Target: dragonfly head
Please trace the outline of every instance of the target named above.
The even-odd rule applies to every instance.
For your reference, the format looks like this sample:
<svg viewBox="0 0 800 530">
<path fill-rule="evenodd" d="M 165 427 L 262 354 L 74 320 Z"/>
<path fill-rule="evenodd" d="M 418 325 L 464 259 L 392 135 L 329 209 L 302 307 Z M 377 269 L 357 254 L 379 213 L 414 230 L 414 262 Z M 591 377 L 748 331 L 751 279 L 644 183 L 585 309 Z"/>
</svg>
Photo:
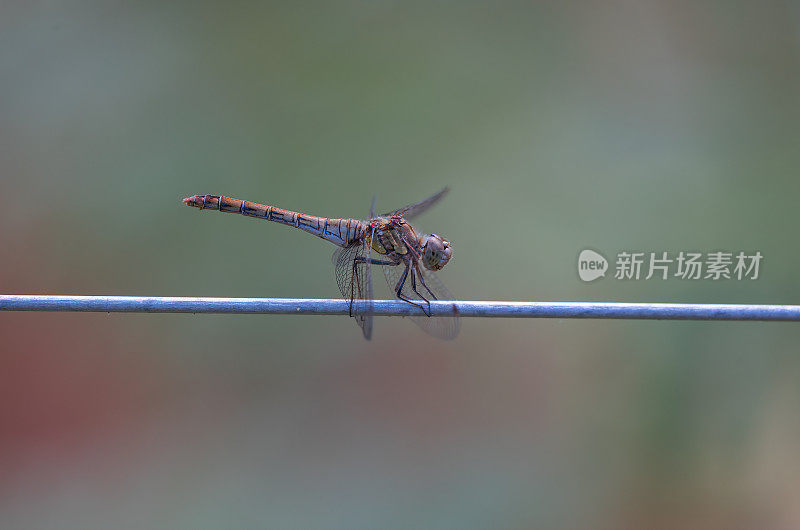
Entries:
<svg viewBox="0 0 800 530">
<path fill-rule="evenodd" d="M 436 271 L 441 269 L 445 266 L 452 256 L 452 249 L 449 241 L 438 235 L 434 234 L 424 235 L 420 238 L 420 244 L 423 250 L 422 259 L 423 264 L 427 269 Z"/>
</svg>

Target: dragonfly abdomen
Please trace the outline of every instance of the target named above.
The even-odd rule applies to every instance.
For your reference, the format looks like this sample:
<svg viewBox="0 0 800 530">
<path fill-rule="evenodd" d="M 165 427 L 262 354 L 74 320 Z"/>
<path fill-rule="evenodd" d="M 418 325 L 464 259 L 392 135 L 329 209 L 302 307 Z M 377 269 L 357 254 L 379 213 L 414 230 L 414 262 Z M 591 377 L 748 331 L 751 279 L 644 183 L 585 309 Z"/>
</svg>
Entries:
<svg viewBox="0 0 800 530">
<path fill-rule="evenodd" d="M 354 219 L 333 219 L 310 215 L 252 202 L 222 196 L 210 195 L 196 195 L 182 200 L 189 206 L 231 213 L 238 213 L 246 216 L 259 218 L 298 228 L 327 240 L 339 246 L 346 247 L 363 236 L 365 229 L 364 222 Z"/>
</svg>

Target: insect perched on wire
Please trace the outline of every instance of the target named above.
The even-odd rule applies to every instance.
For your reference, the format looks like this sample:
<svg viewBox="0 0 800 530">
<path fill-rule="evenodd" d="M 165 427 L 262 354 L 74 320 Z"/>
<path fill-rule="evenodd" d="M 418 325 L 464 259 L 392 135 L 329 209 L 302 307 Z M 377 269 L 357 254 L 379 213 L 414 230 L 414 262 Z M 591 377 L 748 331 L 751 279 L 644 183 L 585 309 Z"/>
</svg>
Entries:
<svg viewBox="0 0 800 530">
<path fill-rule="evenodd" d="M 371 338 L 373 323 L 372 265 L 380 266 L 390 288 L 397 298 L 421 309 L 424 314 L 408 317 L 426 332 L 438 338 L 452 339 L 459 333 L 460 321 L 456 307 L 452 304 L 452 313 L 432 315 L 430 300 L 453 301 L 453 297 L 435 273 L 444 267 L 452 257 L 452 248 L 448 240 L 438 235 L 419 233 L 407 222 L 429 209 L 444 197 L 449 188 L 444 189 L 421 201 L 376 217 L 374 197 L 367 220 L 325 218 L 282 209 L 271 206 L 215 195 L 197 195 L 183 199 L 184 203 L 192 207 L 236 213 L 276 222 L 304 230 L 339 246 L 333 255 L 337 283 L 342 295 L 350 301 L 350 316 L 355 318 L 367 339 Z"/>
</svg>

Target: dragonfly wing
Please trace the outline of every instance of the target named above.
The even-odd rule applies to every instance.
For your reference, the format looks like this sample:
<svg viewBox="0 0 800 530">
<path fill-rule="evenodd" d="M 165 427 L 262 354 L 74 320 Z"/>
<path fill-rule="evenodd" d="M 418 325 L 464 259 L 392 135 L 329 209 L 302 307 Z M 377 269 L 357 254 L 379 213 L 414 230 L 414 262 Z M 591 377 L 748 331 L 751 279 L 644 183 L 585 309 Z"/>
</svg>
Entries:
<svg viewBox="0 0 800 530">
<path fill-rule="evenodd" d="M 353 260 L 360 255 L 362 248 L 359 243 L 355 243 L 347 247 L 337 248 L 332 255 L 332 261 L 334 265 L 337 285 L 343 297 L 349 300 L 352 298 L 351 292 L 351 288 L 355 287 L 352 282 L 353 276 Z"/>
<path fill-rule="evenodd" d="M 359 324 L 362 328 L 364 336 L 367 340 L 371 339 L 374 318 L 373 311 L 373 304 L 374 298 L 373 294 L 372 271 L 372 239 L 374 235 L 374 229 L 368 228 L 363 241 L 363 254 L 365 259 L 363 263 L 365 280 L 364 289 L 363 310 L 359 317 Z M 369 220 L 375 218 L 375 207 L 377 199 L 377 195 L 373 195 L 369 212 Z"/>
<path fill-rule="evenodd" d="M 422 305 L 426 305 L 425 299 L 431 300 L 454 301 L 453 296 L 440 280 L 436 274 L 420 267 L 424 284 L 420 279 L 419 272 L 415 270 L 412 282 L 412 266 L 409 270 L 401 291 L 402 296 Z M 448 340 L 456 337 L 460 329 L 460 320 L 457 309 L 453 305 L 453 316 L 432 316 L 418 315 L 407 317 L 427 333 L 435 337 Z M 397 265 L 382 265 L 383 272 L 390 289 L 396 294 L 398 286 L 406 269 L 405 263 Z M 416 293 L 413 287 L 416 283 Z"/>
<path fill-rule="evenodd" d="M 394 215 L 398 215 L 407 219 L 411 219 L 423 213 L 437 203 L 449 192 L 449 188 L 447 186 L 437 193 L 423 200 L 413 204 L 408 205 L 395 211 L 384 214 L 383 215 L 387 217 Z"/>
<path fill-rule="evenodd" d="M 350 301 L 350 313 L 361 328 L 366 339 L 371 339 L 373 316 L 373 300 L 371 280 L 371 269 L 369 261 L 369 248 L 365 243 L 356 242 L 348 247 L 337 249 L 333 255 L 337 285 L 343 297 Z"/>
<path fill-rule="evenodd" d="M 371 254 L 372 252 L 372 231 L 370 230 L 368 234 L 364 239 L 363 252 L 365 259 L 362 265 L 364 277 L 363 294 L 363 298 L 357 320 L 362 329 L 364 336 L 367 340 L 371 339 L 374 318 L 373 313 L 373 303 L 374 299 L 373 294 Z"/>
</svg>

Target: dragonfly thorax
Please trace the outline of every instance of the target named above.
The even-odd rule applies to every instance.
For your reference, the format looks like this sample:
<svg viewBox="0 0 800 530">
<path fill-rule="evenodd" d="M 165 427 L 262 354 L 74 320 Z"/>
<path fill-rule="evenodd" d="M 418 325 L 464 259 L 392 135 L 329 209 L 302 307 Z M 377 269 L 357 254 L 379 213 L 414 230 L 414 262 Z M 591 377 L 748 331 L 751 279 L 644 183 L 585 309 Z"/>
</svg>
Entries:
<svg viewBox="0 0 800 530">
<path fill-rule="evenodd" d="M 372 247 L 374 251 L 380 254 L 387 255 L 402 256 L 409 253 L 409 245 L 414 247 L 418 238 L 412 227 L 402 220 L 390 219 L 381 219 L 376 225 L 372 240 Z"/>
<path fill-rule="evenodd" d="M 436 271 L 441 269 L 445 266 L 452 256 L 452 249 L 449 241 L 438 235 L 435 234 L 421 235 L 419 242 L 422 249 L 422 261 L 425 268 Z"/>
</svg>

